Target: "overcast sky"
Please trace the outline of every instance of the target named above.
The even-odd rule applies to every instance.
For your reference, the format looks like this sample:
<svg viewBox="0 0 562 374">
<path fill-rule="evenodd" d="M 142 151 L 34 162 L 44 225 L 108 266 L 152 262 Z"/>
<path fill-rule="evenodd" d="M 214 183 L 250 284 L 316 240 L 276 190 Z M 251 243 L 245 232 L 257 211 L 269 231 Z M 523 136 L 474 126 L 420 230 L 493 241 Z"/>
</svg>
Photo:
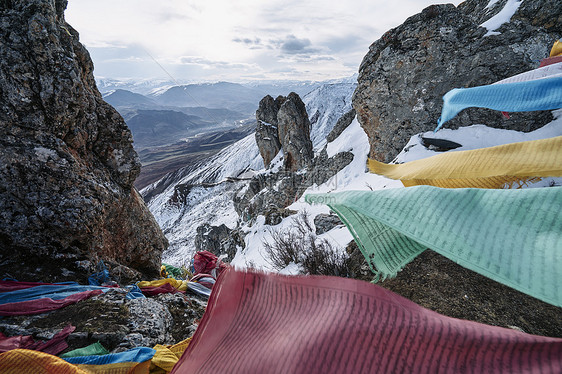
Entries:
<svg viewBox="0 0 562 374">
<path fill-rule="evenodd" d="M 96 76 L 110 78 L 168 78 L 166 71 L 179 81 L 212 81 L 223 80 L 237 82 L 262 79 L 321 80 L 350 76 L 358 71 L 359 65 L 369 46 L 387 30 L 400 24 L 407 18 L 433 3 L 461 2 L 430 0 L 172 0 L 70 0 L 65 18 L 80 34 L 81 40 L 89 50 L 94 61 Z"/>
</svg>

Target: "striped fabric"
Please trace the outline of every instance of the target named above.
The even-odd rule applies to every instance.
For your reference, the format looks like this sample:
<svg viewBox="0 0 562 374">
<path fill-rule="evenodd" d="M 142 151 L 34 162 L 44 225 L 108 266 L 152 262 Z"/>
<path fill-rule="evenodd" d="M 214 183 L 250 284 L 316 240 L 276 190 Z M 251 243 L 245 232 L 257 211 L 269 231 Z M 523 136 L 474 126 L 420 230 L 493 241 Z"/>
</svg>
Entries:
<svg viewBox="0 0 562 374">
<path fill-rule="evenodd" d="M 549 66 L 555 64 L 562 63 L 562 56 L 557 56 L 553 57 L 549 57 L 541 60 L 540 65 L 540 67 L 544 67 Z"/>
<path fill-rule="evenodd" d="M 191 338 L 187 339 L 173 345 L 156 345 L 154 348 L 156 352 L 151 362 L 150 371 L 151 374 L 169 373 L 181 357 L 190 343 Z"/>
<path fill-rule="evenodd" d="M 393 179 L 400 179 L 406 187 L 418 185 L 429 185 L 446 188 L 501 188 L 507 185 L 511 186 L 540 177 L 562 177 L 562 136 L 552 138 L 508 144 L 475 150 L 448 152 L 427 158 L 413 161 L 402 164 L 385 164 L 372 159 L 368 159 L 368 165 L 371 172 Z"/>
<path fill-rule="evenodd" d="M 5 374 L 87 374 L 87 372 L 69 363 L 58 357 L 46 353 L 24 349 L 16 349 L 0 354 L 0 373 Z"/>
<path fill-rule="evenodd" d="M 181 280 L 177 280 L 173 278 L 163 278 L 165 279 L 161 279 L 150 281 L 142 281 L 137 283 L 137 286 L 141 288 L 141 289 L 147 287 L 159 287 L 168 284 L 177 289 L 181 291 L 185 291 L 187 288 L 186 281 Z"/>
<path fill-rule="evenodd" d="M 521 82 L 539 79 L 557 77 L 562 75 L 562 63 L 557 63 L 542 67 L 529 71 L 504 79 L 493 84 L 501 84 L 508 83 Z"/>
<path fill-rule="evenodd" d="M 516 331 L 443 316 L 428 310 L 387 290 L 367 282 L 335 277 L 307 276 L 289 276 L 249 272 L 238 272 L 230 268 L 220 276 L 212 294 L 205 314 L 188 348 L 172 372 L 176 374 L 253 373 L 339 374 L 344 373 L 556 373 L 562 372 L 562 339 L 535 336 Z"/>
<path fill-rule="evenodd" d="M 153 349 L 145 347 L 139 347 L 122 352 L 103 355 L 84 356 L 76 357 L 64 358 L 65 361 L 75 365 L 82 370 L 88 373 L 121 374 L 127 374 L 148 373 L 150 362 L 156 351 Z"/>
<path fill-rule="evenodd" d="M 549 55 L 549 57 L 562 56 L 562 43 L 560 40 L 556 40 L 558 41 L 555 41 Z"/>
<path fill-rule="evenodd" d="M 471 107 L 487 108 L 495 110 L 510 112 L 519 112 L 545 110 L 549 110 L 562 108 L 562 77 L 533 80 L 529 81 L 490 85 L 468 88 L 457 88 L 450 91 L 443 96 L 444 102 L 441 115 L 438 121 L 438 125 L 435 131 L 442 127 L 444 123 L 453 118 L 462 110 Z"/>
<path fill-rule="evenodd" d="M 110 353 L 100 342 L 96 342 L 85 347 L 73 350 L 60 355 L 61 358 L 65 358 L 85 356 L 98 355 L 105 355 Z"/>
<path fill-rule="evenodd" d="M 60 300 L 74 294 L 87 291 L 100 290 L 104 292 L 108 290 L 108 287 L 103 287 L 87 285 L 63 284 L 58 284 L 44 285 L 40 284 L 36 286 L 29 288 L 15 290 L 8 292 L 4 292 L 0 293 L 0 304 L 10 303 L 33 300 L 44 298 L 49 298 L 53 300 Z"/>
<path fill-rule="evenodd" d="M 43 298 L 37 298 L 31 300 L 0 304 L 0 316 L 8 316 L 29 315 L 45 313 L 71 305 L 89 298 L 103 293 L 103 290 L 93 290 L 74 293 L 67 296 L 61 299 Z"/>
<path fill-rule="evenodd" d="M 4 280 L 0 282 L 0 293 L 9 292 L 24 289 L 26 289 L 42 285 L 59 285 L 57 286 L 66 285 L 80 285 L 75 282 L 52 283 L 30 282 L 23 282 L 12 280 Z"/>
<path fill-rule="evenodd" d="M 520 291 L 557 306 L 562 306 L 562 221 L 562 187 L 515 190 L 466 189 L 443 189 L 427 186 L 376 191 L 353 191 L 305 196 L 308 203 L 325 203 L 335 211 L 350 230 L 371 268 L 383 278 L 394 276 L 408 263 L 427 248 L 431 249 L 467 268 Z"/>
<path fill-rule="evenodd" d="M 68 348 L 68 345 L 66 339 L 76 328 L 70 324 L 58 332 L 50 339 L 46 341 L 35 341 L 32 336 L 24 336 L 20 335 L 7 337 L 0 333 L 0 352 L 4 352 L 16 349 L 23 349 L 40 351 L 46 353 L 56 355 Z"/>
</svg>

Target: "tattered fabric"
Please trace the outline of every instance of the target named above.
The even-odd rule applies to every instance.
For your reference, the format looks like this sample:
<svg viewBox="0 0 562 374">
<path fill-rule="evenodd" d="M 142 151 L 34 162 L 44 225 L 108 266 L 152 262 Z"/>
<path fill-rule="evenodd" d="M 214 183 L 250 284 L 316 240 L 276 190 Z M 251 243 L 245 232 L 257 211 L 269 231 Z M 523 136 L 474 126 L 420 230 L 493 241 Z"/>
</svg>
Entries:
<svg viewBox="0 0 562 374">
<path fill-rule="evenodd" d="M 371 268 L 383 278 L 392 277 L 408 263 L 428 247 L 462 266 L 556 306 L 562 306 L 562 221 L 562 187 L 508 190 L 478 189 L 444 189 L 427 186 L 375 191 L 352 191 L 328 194 L 306 195 L 306 202 L 326 204 L 336 212 L 349 229 Z"/>
<path fill-rule="evenodd" d="M 500 111 L 511 112 L 519 112 L 545 110 L 549 110 L 562 108 L 562 77 L 551 78 L 502 84 L 497 84 L 468 88 L 456 88 L 446 93 L 443 97 L 444 102 L 441 115 L 438 121 L 438 125 L 435 130 L 436 132 L 444 123 L 453 118 L 462 110 L 471 107 L 487 108 Z"/>
<path fill-rule="evenodd" d="M 552 138 L 508 144 L 474 150 L 449 152 L 422 159 L 400 164 L 385 164 L 372 159 L 368 159 L 368 165 L 371 172 L 393 179 L 399 179 L 407 187 L 418 185 L 429 185 L 447 188 L 501 188 L 507 185 L 517 185 L 538 177 L 562 177 L 562 136 Z"/>
<path fill-rule="evenodd" d="M 150 371 L 151 374 L 164 374 L 170 372 L 181 357 L 188 346 L 190 344 L 191 338 L 187 339 L 173 345 L 162 345 L 158 344 L 153 348 L 156 352 L 151 362 Z"/>
<path fill-rule="evenodd" d="M 22 336 L 22 335 L 7 337 L 0 333 L 0 352 L 5 352 L 16 349 L 23 349 L 34 350 L 56 355 L 68 348 L 68 344 L 66 343 L 66 339 L 75 329 L 75 327 L 69 324 L 50 339 L 46 341 L 35 341 L 32 336 Z"/>
<path fill-rule="evenodd" d="M 559 373 L 562 369 L 562 339 L 534 336 L 517 331 L 443 316 L 428 310 L 396 294 L 367 282 L 336 277 L 314 276 L 288 276 L 249 272 L 239 272 L 229 267 L 219 278 L 200 325 L 186 351 L 172 372 L 176 374 L 217 373 L 286 373 L 307 374 L 322 373 L 462 373 L 467 372 L 490 373 Z"/>
<path fill-rule="evenodd" d="M 562 63 L 556 63 L 547 66 L 541 67 L 513 76 L 504 79 L 494 83 L 495 84 L 501 84 L 517 82 L 521 82 L 540 79 L 557 77 L 562 76 Z"/>
<path fill-rule="evenodd" d="M 66 358 L 83 356 L 102 355 L 109 354 L 109 352 L 101 343 L 97 342 L 85 347 L 73 350 L 60 355 L 61 358 Z"/>
<path fill-rule="evenodd" d="M 65 358 L 64 360 L 74 365 L 88 373 L 106 373 L 117 374 L 148 373 L 150 362 L 156 351 L 154 349 L 145 347 L 138 347 L 123 352 L 104 355 L 99 355 Z"/>
<path fill-rule="evenodd" d="M 33 300 L 43 298 L 50 298 L 54 300 L 59 300 L 80 292 L 95 290 L 100 290 L 104 292 L 109 289 L 105 287 L 87 285 L 65 284 L 52 284 L 50 285 L 39 285 L 34 287 L 16 290 L 14 291 L 0 293 L 0 304 Z"/>
<path fill-rule="evenodd" d="M 137 283 L 137 286 L 142 289 L 144 288 L 151 287 L 159 287 L 168 284 L 174 288 L 184 292 L 187 288 L 186 281 L 181 280 L 177 280 L 173 278 L 163 278 L 165 279 L 161 279 L 150 281 L 142 281 Z"/>
<path fill-rule="evenodd" d="M 0 304 L 0 316 L 7 316 L 30 315 L 45 313 L 65 307 L 90 298 L 103 293 L 103 290 L 92 290 L 72 294 L 62 299 L 42 298 L 25 301 L 10 303 Z"/>
<path fill-rule="evenodd" d="M 159 286 L 149 287 L 142 287 L 140 288 L 143 294 L 147 296 L 153 296 L 166 293 L 173 293 L 171 294 L 180 293 L 185 293 L 185 291 L 181 291 L 170 284 L 169 283 L 165 283 Z"/>
<path fill-rule="evenodd" d="M 65 286 L 72 285 L 79 285 L 78 283 L 74 282 L 49 283 L 35 282 L 24 282 L 12 280 L 4 280 L 0 282 L 0 293 L 13 291 L 30 288 L 43 285 Z"/>
<path fill-rule="evenodd" d="M 63 360 L 63 359 L 47 353 L 24 349 L 15 349 L 10 351 L 0 354 L 0 372 L 3 374 L 20 374 L 24 373 L 43 374 L 88 374 L 87 372 Z"/>
</svg>

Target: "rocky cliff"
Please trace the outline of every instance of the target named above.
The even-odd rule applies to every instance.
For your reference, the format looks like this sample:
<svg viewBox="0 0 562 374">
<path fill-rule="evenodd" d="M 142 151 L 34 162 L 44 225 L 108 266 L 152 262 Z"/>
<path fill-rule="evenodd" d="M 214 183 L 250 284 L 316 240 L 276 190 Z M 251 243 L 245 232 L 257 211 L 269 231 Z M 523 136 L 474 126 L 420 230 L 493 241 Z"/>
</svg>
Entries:
<svg viewBox="0 0 562 374">
<path fill-rule="evenodd" d="M 12 1 L 0 1 L 0 193 L 0 274 L 7 273 L 23 278 L 59 279 L 61 273 L 76 279 L 77 261 L 86 260 L 94 263 L 100 259 L 112 260 L 150 275 L 156 274 L 162 252 L 168 242 L 132 184 L 141 170 L 138 157 L 132 146 L 131 134 L 121 116 L 108 104 L 104 102 L 94 83 L 92 62 L 77 33 L 64 19 L 65 0 L 42 0 Z"/>
<path fill-rule="evenodd" d="M 311 126 L 305 106 L 298 94 L 292 92 L 286 97 L 280 96 L 274 100 L 269 94 L 260 101 L 259 108 L 256 112 L 257 125 L 256 132 L 256 141 L 266 167 L 268 166 L 278 152 L 282 149 L 284 153 L 284 165 L 286 170 L 295 171 L 307 165 L 313 158 L 312 143 L 310 139 L 310 130 Z"/>
<path fill-rule="evenodd" d="M 562 2 L 545 0 L 523 1 L 510 19 L 493 32 L 482 26 L 484 22 L 498 16 L 508 1 L 468 0 L 456 7 L 450 4 L 430 6 L 420 13 L 407 19 L 404 24 L 390 30 L 372 44 L 360 67 L 357 87 L 353 99 L 353 105 L 362 126 L 368 135 L 371 144 L 370 156 L 380 161 L 389 162 L 397 155 L 412 135 L 434 129 L 442 107 L 442 96 L 452 88 L 485 85 L 537 67 L 540 59 L 546 57 L 553 42 L 562 36 L 561 24 Z M 498 112 L 481 109 L 467 109 L 447 124 L 448 129 L 480 123 L 493 127 L 529 131 L 539 128 L 552 119 L 551 113 L 515 113 L 507 120 Z"/>
</svg>

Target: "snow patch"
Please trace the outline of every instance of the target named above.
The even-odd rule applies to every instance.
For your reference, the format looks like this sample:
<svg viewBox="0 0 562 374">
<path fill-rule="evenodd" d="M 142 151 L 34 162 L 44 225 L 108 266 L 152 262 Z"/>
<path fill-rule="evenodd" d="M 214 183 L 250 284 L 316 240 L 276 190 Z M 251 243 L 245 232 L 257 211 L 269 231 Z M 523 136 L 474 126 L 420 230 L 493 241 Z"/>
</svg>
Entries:
<svg viewBox="0 0 562 374">
<path fill-rule="evenodd" d="M 480 25 L 480 26 L 484 27 L 489 31 L 483 36 L 488 36 L 500 34 L 499 32 L 495 32 L 499 27 L 505 23 L 509 22 L 511 18 L 515 13 L 521 4 L 523 0 L 518 1 L 516 0 L 507 0 L 507 2 L 502 10 L 498 13 Z M 498 0 L 491 0 L 487 7 L 488 8 L 494 4 Z"/>
</svg>

